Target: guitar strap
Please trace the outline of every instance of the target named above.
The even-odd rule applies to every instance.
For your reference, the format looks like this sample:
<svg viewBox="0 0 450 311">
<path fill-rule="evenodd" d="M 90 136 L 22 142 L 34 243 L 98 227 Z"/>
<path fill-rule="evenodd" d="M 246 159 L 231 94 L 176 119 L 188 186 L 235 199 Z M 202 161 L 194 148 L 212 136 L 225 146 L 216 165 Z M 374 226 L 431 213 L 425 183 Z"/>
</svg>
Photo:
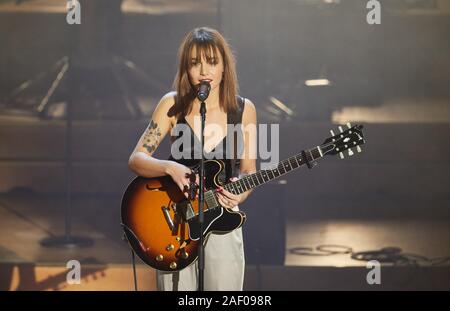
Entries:
<svg viewBox="0 0 450 311">
<path fill-rule="evenodd" d="M 236 177 L 238 177 L 238 173 L 240 164 L 240 160 L 238 159 L 237 152 L 238 147 L 237 144 L 237 135 L 236 131 L 233 131 L 233 156 L 230 160 L 231 170 L 231 176 Z M 230 115 L 229 123 L 234 125 L 241 124 L 242 122 L 242 118 L 245 102 L 245 98 L 242 97 L 238 95 L 237 97 L 237 101 L 238 107 L 237 111 L 231 114 Z"/>
</svg>

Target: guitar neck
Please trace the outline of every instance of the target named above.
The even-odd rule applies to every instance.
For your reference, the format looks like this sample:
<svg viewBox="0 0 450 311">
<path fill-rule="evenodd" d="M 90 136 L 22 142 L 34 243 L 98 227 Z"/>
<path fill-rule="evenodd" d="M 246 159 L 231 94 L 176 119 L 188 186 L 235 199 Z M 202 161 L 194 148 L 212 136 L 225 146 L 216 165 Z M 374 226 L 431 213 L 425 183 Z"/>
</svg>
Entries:
<svg viewBox="0 0 450 311">
<path fill-rule="evenodd" d="M 305 150 L 298 154 L 279 162 L 273 169 L 265 170 L 261 170 L 251 174 L 247 175 L 236 181 L 228 183 L 223 187 L 228 191 L 235 194 L 239 194 L 271 181 L 294 170 L 299 168 L 304 165 L 317 159 L 323 157 L 324 154 L 319 146 L 311 149 Z"/>
</svg>

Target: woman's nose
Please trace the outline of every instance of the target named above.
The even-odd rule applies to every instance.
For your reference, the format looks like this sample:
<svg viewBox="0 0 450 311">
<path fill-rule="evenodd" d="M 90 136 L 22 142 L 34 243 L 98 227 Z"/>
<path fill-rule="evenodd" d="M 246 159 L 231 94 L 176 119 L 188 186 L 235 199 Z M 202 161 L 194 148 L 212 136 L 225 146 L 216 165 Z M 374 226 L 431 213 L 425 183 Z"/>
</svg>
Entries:
<svg viewBox="0 0 450 311">
<path fill-rule="evenodd" d="M 206 67 L 204 63 L 201 63 L 200 74 L 203 75 L 206 73 Z"/>
</svg>

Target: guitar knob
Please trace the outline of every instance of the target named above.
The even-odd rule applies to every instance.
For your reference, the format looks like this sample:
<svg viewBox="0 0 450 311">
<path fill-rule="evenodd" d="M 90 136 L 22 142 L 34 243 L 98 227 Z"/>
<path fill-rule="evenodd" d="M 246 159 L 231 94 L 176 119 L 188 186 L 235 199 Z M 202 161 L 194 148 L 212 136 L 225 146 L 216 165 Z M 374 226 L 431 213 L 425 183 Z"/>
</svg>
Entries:
<svg viewBox="0 0 450 311">
<path fill-rule="evenodd" d="M 348 149 L 348 155 L 351 156 L 355 153 L 350 149 Z"/>
<path fill-rule="evenodd" d="M 358 153 L 360 153 L 362 150 L 359 145 L 356 147 Z"/>
<path fill-rule="evenodd" d="M 172 244 L 170 244 L 166 246 L 166 250 L 169 251 L 173 250 L 174 249 L 174 245 Z"/>
<path fill-rule="evenodd" d="M 190 256 L 189 255 L 184 249 L 183 252 L 181 254 L 181 258 L 186 259 Z"/>
<path fill-rule="evenodd" d="M 155 260 L 156 258 L 156 261 L 160 262 L 163 261 L 164 257 L 162 254 L 158 254 L 160 255 L 156 256 Z"/>
<path fill-rule="evenodd" d="M 341 152 L 339 152 L 339 155 L 341 159 L 344 159 L 344 154 Z"/>
<path fill-rule="evenodd" d="M 171 262 L 169 267 L 174 270 L 175 269 L 177 268 L 177 263 L 175 262 Z"/>
</svg>

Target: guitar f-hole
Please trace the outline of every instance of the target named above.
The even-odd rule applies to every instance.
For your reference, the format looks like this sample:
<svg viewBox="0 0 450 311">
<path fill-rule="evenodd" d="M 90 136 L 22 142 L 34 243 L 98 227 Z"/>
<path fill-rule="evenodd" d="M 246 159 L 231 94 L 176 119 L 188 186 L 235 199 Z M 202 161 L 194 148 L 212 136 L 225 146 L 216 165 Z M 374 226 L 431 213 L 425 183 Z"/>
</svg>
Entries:
<svg viewBox="0 0 450 311">
<path fill-rule="evenodd" d="M 173 231 L 175 226 L 174 227 L 174 223 L 171 217 L 169 212 L 169 208 L 165 206 L 162 206 L 161 208 L 165 219 L 168 225 L 170 230 Z"/>
</svg>

